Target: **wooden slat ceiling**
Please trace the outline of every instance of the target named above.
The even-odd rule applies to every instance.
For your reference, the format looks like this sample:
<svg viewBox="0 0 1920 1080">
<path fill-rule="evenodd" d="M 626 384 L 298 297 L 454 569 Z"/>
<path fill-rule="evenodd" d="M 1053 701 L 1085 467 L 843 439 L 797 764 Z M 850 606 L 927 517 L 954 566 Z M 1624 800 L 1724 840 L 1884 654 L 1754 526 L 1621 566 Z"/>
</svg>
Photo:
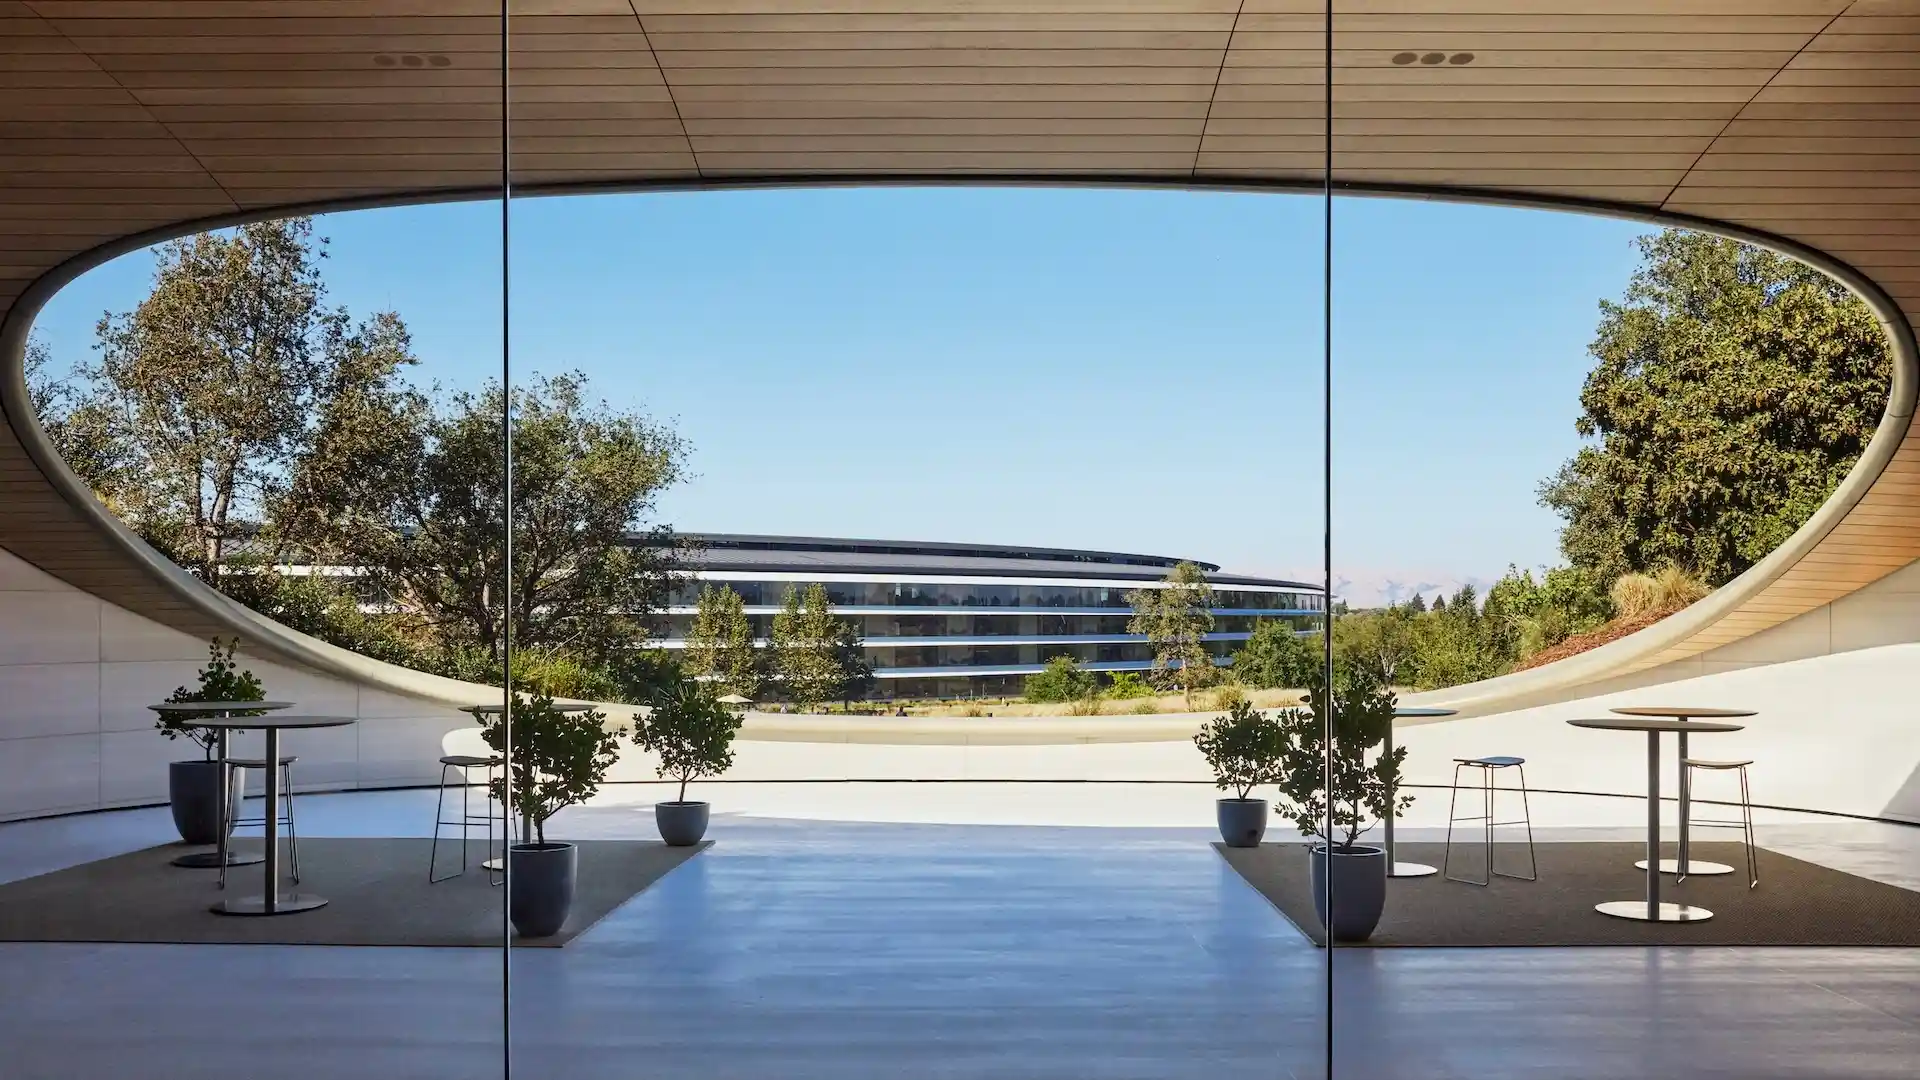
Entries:
<svg viewBox="0 0 1920 1080">
<path fill-rule="evenodd" d="M 513 0 L 512 161 L 516 184 L 727 181 L 755 177 L 1039 177 L 1316 182 L 1321 165 L 1324 67 L 1321 0 Z M 1334 170 L 1339 182 L 1437 186 L 1614 201 L 1719 219 L 1788 236 L 1863 270 L 1914 315 L 1920 295 L 1920 0 L 1336 0 Z M 61 260 L 131 233 L 203 217 L 341 197 L 488 189 L 499 182 L 502 65 L 496 2 L 471 0 L 0 0 L 0 309 Z M 1911 439 L 1858 513 L 1772 590 L 1661 661 L 1731 641 L 1842 595 L 1920 556 L 1920 442 Z M 114 553 L 48 486 L 8 432 L 0 432 L 0 545 L 114 601 L 204 633 L 186 604 Z"/>
</svg>

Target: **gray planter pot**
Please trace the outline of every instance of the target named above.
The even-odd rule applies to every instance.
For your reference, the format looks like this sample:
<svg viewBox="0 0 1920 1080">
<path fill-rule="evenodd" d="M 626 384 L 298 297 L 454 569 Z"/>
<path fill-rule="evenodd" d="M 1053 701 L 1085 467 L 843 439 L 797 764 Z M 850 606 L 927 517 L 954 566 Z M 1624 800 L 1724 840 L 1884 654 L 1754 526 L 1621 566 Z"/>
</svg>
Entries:
<svg viewBox="0 0 1920 1080">
<path fill-rule="evenodd" d="M 203 760 L 171 761 L 168 772 L 169 803 L 174 823 L 183 842 L 193 845 L 214 845 L 218 843 L 221 824 L 218 793 L 220 770 L 218 761 Z M 229 820 L 238 819 L 242 797 L 241 784 L 235 783 L 230 790 Z"/>
<path fill-rule="evenodd" d="M 1268 802 L 1261 799 L 1220 798 L 1216 804 L 1217 824 L 1224 844 L 1229 847 L 1258 847 L 1261 842 L 1268 822 Z"/>
<path fill-rule="evenodd" d="M 663 841 L 670 846 L 693 846 L 701 841 L 708 826 L 710 814 L 710 804 L 702 801 L 668 801 L 655 804 L 656 825 Z"/>
<path fill-rule="evenodd" d="M 509 898 L 509 916 L 519 936 L 531 938 L 552 936 L 562 928 L 569 914 L 577 880 L 577 848 L 571 843 L 515 844 L 508 849 L 511 862 L 511 894 Z"/>
<path fill-rule="evenodd" d="M 1311 877 L 1316 913 L 1333 942 L 1363 942 L 1374 932 L 1383 912 L 1386 896 L 1387 866 L 1384 848 L 1358 846 L 1344 850 L 1334 848 L 1330 855 L 1327 846 L 1316 844 L 1311 849 L 1312 868 Z M 1329 881 L 1331 885 L 1331 919 L 1327 910 Z"/>
</svg>

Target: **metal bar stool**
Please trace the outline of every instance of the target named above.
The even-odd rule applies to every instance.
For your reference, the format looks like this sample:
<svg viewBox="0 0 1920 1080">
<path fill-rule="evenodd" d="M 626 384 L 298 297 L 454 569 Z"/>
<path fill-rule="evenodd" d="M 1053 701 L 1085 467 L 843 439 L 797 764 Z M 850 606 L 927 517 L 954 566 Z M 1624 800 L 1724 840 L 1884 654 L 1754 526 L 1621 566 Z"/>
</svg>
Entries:
<svg viewBox="0 0 1920 1080">
<path fill-rule="evenodd" d="M 1727 772 L 1737 772 L 1739 781 L 1741 820 L 1689 818 L 1688 825 L 1693 826 L 1742 829 L 1751 889 L 1758 886 L 1757 864 L 1747 767 L 1753 763 L 1752 759 L 1726 761 L 1686 758 L 1683 762 L 1683 779 L 1691 806 L 1693 772 L 1697 770 Z M 1714 867 L 1715 871 L 1726 872 L 1723 867 Z"/>
<path fill-rule="evenodd" d="M 446 755 L 439 759 L 442 769 L 436 806 L 436 821 L 430 853 L 429 882 L 436 883 L 464 875 L 468 866 L 468 848 L 469 832 L 471 824 L 484 824 L 486 828 L 486 850 L 491 856 L 494 834 L 493 827 L 494 817 L 491 811 L 491 783 L 502 759 L 494 756 Z M 442 826 L 457 825 L 461 828 L 461 864 L 458 872 L 436 878 L 437 848 Z M 470 812 L 469 792 L 474 785 L 469 770 L 483 767 L 486 771 L 485 789 L 489 792 L 483 803 L 483 814 L 476 816 Z M 449 786 L 449 776 L 457 770 L 459 775 L 458 785 L 461 792 L 461 818 L 447 820 L 444 815 L 445 794 Z M 493 881 L 493 872 L 490 868 L 488 880 Z"/>
<path fill-rule="evenodd" d="M 262 806 L 261 817 L 237 817 L 227 822 L 226 828 L 230 832 L 234 828 L 255 826 L 277 828 L 285 826 L 289 840 L 289 864 L 292 882 L 300 882 L 297 835 L 295 824 L 291 768 L 298 755 L 281 755 L 276 763 L 281 772 L 279 812 L 271 815 L 274 819 L 270 825 L 267 819 L 272 808 Z M 247 769 L 263 770 L 269 766 L 265 759 L 247 758 L 228 758 L 227 763 L 231 774 L 239 774 L 229 781 L 237 786 L 234 790 L 244 791 L 244 776 Z M 226 867 L 220 866 L 219 887 L 225 887 Z"/>
<path fill-rule="evenodd" d="M 1449 825 L 1442 871 L 1447 880 L 1487 886 L 1494 875 L 1535 882 L 1538 876 L 1524 768 L 1525 758 L 1508 756 L 1488 756 L 1476 758 L 1457 758 L 1449 810 Z M 1486 875 L 1484 879 L 1454 876 L 1449 872 L 1454 822 L 1483 822 Z M 1493 831 L 1496 826 L 1526 826 L 1530 871 L 1527 876 L 1495 870 Z M 1523 811 L 1522 819 L 1496 822 L 1494 814 L 1494 792 L 1499 789 L 1494 783 L 1495 771 L 1513 767 L 1518 772 Z M 1460 770 L 1469 767 L 1479 769 L 1483 808 L 1482 815 L 1457 816 L 1457 799 L 1460 789 Z"/>
</svg>

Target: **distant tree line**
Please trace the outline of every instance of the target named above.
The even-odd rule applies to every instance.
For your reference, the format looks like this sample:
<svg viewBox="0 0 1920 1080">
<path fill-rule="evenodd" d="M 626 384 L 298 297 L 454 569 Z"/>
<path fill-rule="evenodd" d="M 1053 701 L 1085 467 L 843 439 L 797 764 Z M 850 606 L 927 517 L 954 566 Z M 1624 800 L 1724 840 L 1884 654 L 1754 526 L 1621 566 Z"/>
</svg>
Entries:
<svg viewBox="0 0 1920 1080">
<path fill-rule="evenodd" d="M 1620 301 L 1603 301 L 1575 428 L 1587 443 L 1538 489 L 1541 503 L 1560 515 L 1562 565 L 1534 572 L 1513 567 L 1482 596 L 1473 588 L 1373 609 L 1331 611 L 1335 669 L 1363 665 L 1391 685 L 1431 689 L 1489 678 L 1604 643 L 1680 610 L 1765 558 L 1827 500 L 1872 438 L 1886 405 L 1891 363 L 1884 333 L 1870 309 L 1839 282 L 1798 261 L 1739 241 L 1669 228 L 1636 240 L 1641 260 Z M 1324 638 L 1277 619 L 1259 622 L 1226 671 L 1190 664 L 1183 653 L 1211 624 L 1191 613 L 1169 623 L 1151 603 L 1130 629 L 1154 641 L 1154 676 L 1161 685 L 1228 678 L 1250 688 L 1304 688 L 1326 661 Z"/>
</svg>

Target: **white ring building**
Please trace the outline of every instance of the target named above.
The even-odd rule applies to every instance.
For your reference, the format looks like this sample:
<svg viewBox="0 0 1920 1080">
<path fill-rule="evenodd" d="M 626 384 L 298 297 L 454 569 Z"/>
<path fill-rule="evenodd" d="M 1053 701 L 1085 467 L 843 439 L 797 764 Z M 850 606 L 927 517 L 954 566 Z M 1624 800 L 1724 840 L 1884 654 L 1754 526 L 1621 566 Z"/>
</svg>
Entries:
<svg viewBox="0 0 1920 1080">
<path fill-rule="evenodd" d="M 1170 569 L 1186 560 L 1202 567 L 1213 591 L 1214 628 L 1205 638 L 1218 663 L 1224 666 L 1261 620 L 1285 621 L 1299 631 L 1315 629 L 1323 607 L 1320 588 L 1300 582 L 1226 573 L 1216 564 L 1165 556 L 1042 547 L 711 533 L 679 535 L 697 549 L 688 582 L 671 599 L 663 647 L 684 650 L 703 587 L 727 587 L 738 593 L 761 643 L 788 593 L 822 583 L 835 613 L 857 623 L 876 679 L 873 695 L 880 698 L 941 698 L 1020 695 L 1023 680 L 1055 656 L 1071 655 L 1085 670 L 1108 673 L 1145 671 L 1153 665 L 1146 637 L 1128 632 L 1133 592 L 1159 587 Z"/>
</svg>

